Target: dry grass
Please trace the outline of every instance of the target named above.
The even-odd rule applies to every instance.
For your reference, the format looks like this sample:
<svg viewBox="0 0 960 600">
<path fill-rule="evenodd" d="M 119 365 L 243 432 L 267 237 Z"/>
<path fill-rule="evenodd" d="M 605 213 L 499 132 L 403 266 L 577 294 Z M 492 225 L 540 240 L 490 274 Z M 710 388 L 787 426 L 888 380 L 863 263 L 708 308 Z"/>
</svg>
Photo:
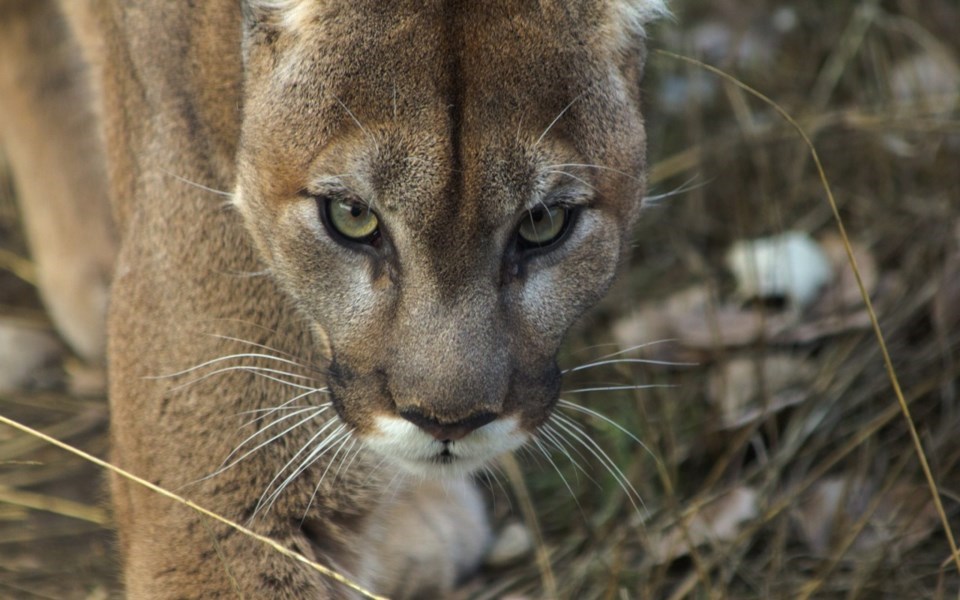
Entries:
<svg viewBox="0 0 960 600">
<path fill-rule="evenodd" d="M 625 355 L 678 359 L 694 366 L 625 363 L 570 373 L 567 390 L 605 385 L 661 387 L 564 396 L 609 416 L 642 439 L 645 449 L 604 421 L 579 418 L 637 491 L 643 505 L 637 508 L 596 456 L 587 450 L 553 455 L 553 463 L 532 453 L 520 456 L 558 595 L 563 598 L 955 598 L 960 581 L 943 526 L 937 516 L 911 433 L 888 377 L 880 345 L 866 322 L 786 340 L 774 336 L 744 343 L 691 347 L 680 340 Z M 908 98 L 897 95 L 895 82 L 911 57 L 930 56 L 960 66 L 960 7 L 951 0 L 911 2 L 755 2 L 748 8 L 719 1 L 674 3 L 679 20 L 653 30 L 654 46 L 705 59 L 772 98 L 791 114 L 816 144 L 850 236 L 875 260 L 878 283 L 872 295 L 890 355 L 949 522 L 956 532 L 960 454 L 960 295 L 947 292 L 960 278 L 960 108 L 948 93 Z M 796 229 L 822 236 L 835 230 L 832 212 L 807 148 L 770 106 L 698 67 L 652 52 L 647 82 L 652 194 L 685 190 L 651 207 L 637 232 L 633 263 L 616 290 L 575 332 L 563 359 L 566 366 L 580 365 L 614 351 L 612 331 L 635 311 L 648 309 L 690 286 L 705 286 L 720 311 L 734 291 L 722 257 L 732 241 Z M 118 588 L 99 501 L 100 476 L 93 468 L 7 428 L 0 431 L 0 597 L 106 598 Z M 63 392 L 70 378 L 55 364 L 35 377 L 32 390 L 0 396 L 0 412 L 104 456 L 106 407 L 101 398 L 76 398 Z M 785 356 L 802 362 L 807 370 L 790 405 L 774 411 L 779 392 L 758 368 L 760 418 L 727 427 L 711 381 L 727 387 L 725 366 L 743 357 L 753 361 Z M 532 558 L 514 567 L 485 573 L 464 590 L 465 598 L 542 597 L 545 568 Z M 9 271 L 0 273 L 3 313 L 40 322 L 32 288 Z M 0 245 L 24 257 L 10 204 L 0 190 Z M 522 514 L 523 498 L 492 484 L 493 507 L 500 518 Z M 704 524 L 715 524 L 727 516 L 730 527 L 701 540 Z M 779 306 L 757 306 L 764 319 L 777 319 Z M 711 47 L 707 23 L 727 41 Z M 797 315 L 798 325 L 811 325 L 813 314 Z"/>
</svg>

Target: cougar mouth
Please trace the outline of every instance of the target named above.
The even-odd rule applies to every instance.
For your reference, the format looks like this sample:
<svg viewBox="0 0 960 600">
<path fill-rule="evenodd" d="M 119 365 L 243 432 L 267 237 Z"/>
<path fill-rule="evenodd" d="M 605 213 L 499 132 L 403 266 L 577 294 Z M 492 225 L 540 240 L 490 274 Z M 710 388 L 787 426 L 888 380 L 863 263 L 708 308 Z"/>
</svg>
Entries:
<svg viewBox="0 0 960 600">
<path fill-rule="evenodd" d="M 365 444 L 373 451 L 405 471 L 421 476 L 436 477 L 462 476 L 472 473 L 497 457 L 523 445 L 529 436 L 519 427 L 519 420 L 514 416 L 502 417 L 476 429 L 461 439 L 454 441 L 442 441 L 436 439 L 415 425 L 399 417 L 382 415 L 375 418 L 374 432 L 364 437 Z"/>
</svg>

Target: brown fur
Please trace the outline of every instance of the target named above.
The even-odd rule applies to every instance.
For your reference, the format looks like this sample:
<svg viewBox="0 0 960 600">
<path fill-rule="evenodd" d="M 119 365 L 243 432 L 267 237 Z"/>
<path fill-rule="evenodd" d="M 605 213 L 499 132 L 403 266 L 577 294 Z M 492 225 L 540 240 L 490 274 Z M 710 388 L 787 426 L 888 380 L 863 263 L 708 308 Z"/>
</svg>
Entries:
<svg viewBox="0 0 960 600">
<path fill-rule="evenodd" d="M 104 132 L 109 190 L 121 240 L 112 289 L 108 336 L 113 459 L 117 464 L 256 529 L 388 595 L 436 597 L 477 566 L 490 535 L 475 489 L 457 476 L 534 434 L 556 402 L 560 379 L 554 356 L 566 329 L 607 290 L 643 197 L 644 136 L 637 89 L 642 68 L 641 34 L 633 17 L 649 16 L 644 0 L 582 0 L 575 2 L 463 2 L 266 0 L 189 2 L 70 0 L 62 5 L 93 68 Z M 137 486 L 115 479 L 112 488 L 131 598 L 341 598 L 346 592 L 318 574 Z M 302 398 L 300 406 L 331 401 L 334 406 L 221 471 L 224 461 L 252 450 L 249 412 L 277 407 L 301 392 L 251 369 L 215 372 L 236 365 L 288 370 L 287 381 L 331 389 Z M 549 252 L 524 255 L 513 242 L 518 224 L 537 199 L 582 205 L 567 239 Z M 384 241 L 379 248 L 344 245 L 327 232 L 318 214 L 328 196 L 355 198 L 379 213 Z M 486 414 L 497 421 L 453 442 L 449 465 L 415 455 L 441 446 L 396 415 L 410 413 L 444 431 L 464 432 L 452 425 Z M 300 450 L 315 447 L 330 418 L 350 432 L 343 447 L 308 466 L 273 498 L 277 476 Z M 269 354 L 298 364 L 253 357 L 204 363 L 238 353 Z M 401 474 L 404 470 L 441 477 L 437 481 Z M 195 184 L 232 193 L 230 201 Z"/>
</svg>

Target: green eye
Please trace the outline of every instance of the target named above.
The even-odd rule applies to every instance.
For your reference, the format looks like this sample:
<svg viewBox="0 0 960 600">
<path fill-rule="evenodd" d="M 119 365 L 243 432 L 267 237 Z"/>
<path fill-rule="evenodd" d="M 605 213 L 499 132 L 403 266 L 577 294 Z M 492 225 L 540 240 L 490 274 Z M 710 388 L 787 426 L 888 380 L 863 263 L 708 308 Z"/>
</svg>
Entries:
<svg viewBox="0 0 960 600">
<path fill-rule="evenodd" d="M 566 230 L 566 226 L 569 220 L 570 210 L 562 206 L 552 206 L 550 207 L 538 207 L 528 212 L 519 225 L 518 232 L 521 247 L 528 248 L 540 248 L 548 246 L 559 239 Z"/>
<path fill-rule="evenodd" d="M 361 242 L 371 242 L 376 238 L 379 226 L 378 216 L 367 206 L 357 203 L 339 200 L 329 200 L 327 206 L 329 223 L 336 232 L 350 240 Z"/>
</svg>

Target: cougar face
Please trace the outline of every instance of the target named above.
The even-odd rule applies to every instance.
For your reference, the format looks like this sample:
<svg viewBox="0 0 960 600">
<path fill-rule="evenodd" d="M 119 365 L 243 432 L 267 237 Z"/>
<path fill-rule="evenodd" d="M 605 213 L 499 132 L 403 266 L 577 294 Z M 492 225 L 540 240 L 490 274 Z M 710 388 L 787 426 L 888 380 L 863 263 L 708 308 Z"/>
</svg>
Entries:
<svg viewBox="0 0 960 600">
<path fill-rule="evenodd" d="M 644 134 L 638 95 L 642 59 L 637 32 L 630 33 L 618 3 L 372 2 L 363 10 L 342 10 L 341 4 L 283 0 L 248 8 L 244 25 L 245 93 L 236 203 L 272 274 L 298 303 L 328 357 L 328 388 L 338 415 L 369 448 L 410 471 L 427 475 L 468 471 L 522 444 L 545 421 L 557 400 L 562 379 L 555 357 L 566 330 L 610 285 L 644 194 Z"/>
</svg>

